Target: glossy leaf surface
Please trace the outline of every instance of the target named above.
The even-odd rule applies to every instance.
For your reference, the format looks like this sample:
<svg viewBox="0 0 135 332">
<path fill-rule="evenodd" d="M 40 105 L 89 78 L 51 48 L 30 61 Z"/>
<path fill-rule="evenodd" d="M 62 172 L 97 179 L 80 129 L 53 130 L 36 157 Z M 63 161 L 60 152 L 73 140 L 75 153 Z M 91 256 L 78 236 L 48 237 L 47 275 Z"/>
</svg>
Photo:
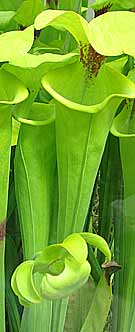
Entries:
<svg viewBox="0 0 135 332">
<path fill-rule="evenodd" d="M 6 238 L 5 263 L 6 267 L 5 280 L 5 284 L 6 292 L 5 290 L 6 296 L 6 303 L 8 303 L 7 308 L 7 312 L 9 324 L 9 329 L 10 327 L 11 332 L 18 332 L 18 331 L 20 327 L 20 318 L 18 304 L 15 297 L 14 298 L 14 294 L 11 288 L 11 277 L 14 270 L 18 264 L 19 263 L 17 250 L 17 246 L 15 242 L 10 235 L 7 235 Z"/>
</svg>

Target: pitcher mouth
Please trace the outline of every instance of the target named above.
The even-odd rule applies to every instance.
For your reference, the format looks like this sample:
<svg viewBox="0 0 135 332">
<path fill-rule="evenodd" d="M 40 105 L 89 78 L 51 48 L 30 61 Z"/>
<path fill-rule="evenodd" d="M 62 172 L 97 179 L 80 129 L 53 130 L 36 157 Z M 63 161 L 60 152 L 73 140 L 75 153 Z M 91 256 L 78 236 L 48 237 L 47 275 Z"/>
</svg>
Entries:
<svg viewBox="0 0 135 332">
<path fill-rule="evenodd" d="M 42 126 L 46 125 L 55 121 L 55 105 L 51 104 L 45 104 L 38 102 L 34 102 L 31 106 L 31 107 L 28 113 L 25 117 L 21 114 L 15 109 L 13 112 L 13 118 L 17 121 L 24 124 L 29 125 L 38 126 Z"/>
</svg>

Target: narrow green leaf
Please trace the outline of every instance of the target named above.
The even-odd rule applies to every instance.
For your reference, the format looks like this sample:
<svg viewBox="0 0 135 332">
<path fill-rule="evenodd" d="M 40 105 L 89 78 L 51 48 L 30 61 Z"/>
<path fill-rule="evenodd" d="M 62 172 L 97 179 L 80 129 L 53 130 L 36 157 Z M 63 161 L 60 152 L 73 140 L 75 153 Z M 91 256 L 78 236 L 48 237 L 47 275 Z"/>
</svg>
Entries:
<svg viewBox="0 0 135 332">
<path fill-rule="evenodd" d="M 94 294 L 95 290 L 95 286 L 94 281 L 90 278 L 86 284 L 80 289 L 74 293 L 69 297 L 69 301 L 68 305 L 66 318 L 65 323 L 64 331 L 67 332 L 75 331 L 76 332 L 80 332 L 82 326 L 86 318 L 93 299 Z"/>
<path fill-rule="evenodd" d="M 30 327 L 33 332 L 39 331 L 42 332 L 43 330 L 48 332 L 52 332 L 52 301 L 45 300 L 40 304 L 34 304 L 29 308 L 30 307 L 26 308 L 25 306 L 24 310 L 21 323 L 20 332 L 29 332 Z M 25 303 L 21 303 L 24 305 L 25 305 Z M 55 327 L 56 329 L 56 324 Z"/>
<path fill-rule="evenodd" d="M 122 233 L 122 241 L 119 245 L 120 250 L 122 250 L 123 257 L 122 258 L 123 267 L 121 280 L 122 284 L 121 288 L 119 284 L 118 295 L 120 298 L 118 310 L 117 327 L 117 331 L 134 331 L 134 302 L 133 300 L 135 292 L 134 282 L 135 268 L 133 253 L 135 248 L 134 245 L 135 228 L 134 225 L 135 205 L 134 204 L 135 188 L 133 178 L 134 180 L 134 174 L 135 160 L 133 151 L 135 147 L 135 126 L 134 107 L 134 103 L 126 103 L 122 111 L 114 120 L 113 125 L 111 130 L 113 134 L 120 137 L 120 151 L 122 167 L 124 187 L 123 217 L 123 222 L 121 231 Z"/>
<path fill-rule="evenodd" d="M 12 274 L 14 270 L 19 262 L 17 250 L 17 246 L 16 246 L 15 242 L 9 234 L 7 234 L 6 237 L 6 258 L 5 265 L 6 271 L 5 276 L 6 284 L 5 282 L 6 294 L 6 309 L 9 323 L 9 327 L 11 331 L 12 332 L 18 332 L 20 327 L 20 318 L 19 307 L 17 303 L 16 298 L 11 288 L 11 282 L 10 282 Z"/>
<path fill-rule="evenodd" d="M 113 317 L 112 322 L 112 331 L 116 332 L 120 321 L 119 317 L 119 313 L 121 310 L 121 304 L 122 296 L 121 296 L 123 289 L 123 267 L 124 253 L 125 247 L 123 239 L 124 232 L 123 231 L 123 203 L 124 205 L 123 194 L 124 189 L 123 182 L 122 167 L 121 163 L 120 152 L 119 141 L 117 137 L 113 137 L 117 143 L 117 147 L 115 150 L 115 157 L 113 161 L 112 168 L 113 166 L 113 183 L 114 189 L 113 208 L 113 212 L 114 234 L 114 257 L 115 261 L 120 263 L 122 266 L 122 270 L 116 274 L 115 273 L 114 280 L 113 293 L 112 314 Z"/>
<path fill-rule="evenodd" d="M 103 331 L 105 324 L 110 308 L 112 297 L 111 286 L 108 286 L 104 274 L 103 274 L 96 288 L 95 293 L 92 300 L 88 314 L 84 323 L 81 329 L 81 332 L 103 332 Z"/>
<path fill-rule="evenodd" d="M 117 199 L 117 195 L 119 190 L 118 188 L 120 177 L 116 178 L 116 170 L 119 171 L 118 161 L 119 152 L 118 154 L 119 149 L 119 145 L 118 140 L 117 138 L 111 135 L 109 135 L 104 152 L 100 168 L 99 191 L 99 215 L 98 234 L 103 237 L 104 237 L 106 241 L 110 244 L 113 239 L 113 223 L 115 219 L 115 203 L 114 203 Z M 104 258 L 102 254 L 99 251 L 97 255 L 100 265 L 104 262 Z M 119 258 L 114 256 L 116 261 L 119 262 Z M 116 223 L 115 221 L 114 227 L 116 227 Z M 116 241 L 115 244 L 116 246 Z"/>
</svg>

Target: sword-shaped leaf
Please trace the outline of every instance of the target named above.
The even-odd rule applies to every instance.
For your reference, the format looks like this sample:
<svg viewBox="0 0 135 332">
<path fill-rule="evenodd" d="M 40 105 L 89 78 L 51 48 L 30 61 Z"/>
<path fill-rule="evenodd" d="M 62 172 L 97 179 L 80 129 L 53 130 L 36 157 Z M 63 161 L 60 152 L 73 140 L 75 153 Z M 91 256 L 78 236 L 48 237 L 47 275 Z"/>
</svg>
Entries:
<svg viewBox="0 0 135 332">
<path fill-rule="evenodd" d="M 81 329 L 81 332 L 87 332 L 85 331 L 93 332 L 97 332 L 95 331 L 102 332 L 103 332 L 106 320 L 107 319 L 111 304 L 112 297 L 112 293 L 111 286 L 107 284 L 106 278 L 105 277 L 103 273 L 95 290 L 95 291 L 87 316 L 83 325 Z"/>
<path fill-rule="evenodd" d="M 117 309 L 117 324 L 116 331 L 122 332 L 123 331 L 127 331 L 133 332 L 135 327 L 134 302 L 133 300 L 135 293 L 134 281 L 135 267 L 134 255 L 133 254 L 135 248 L 134 244 L 135 228 L 134 220 L 135 210 L 134 197 L 135 199 L 135 184 L 134 180 L 135 160 L 134 156 L 135 142 L 135 128 L 134 105 L 134 101 L 126 102 L 126 103 L 123 109 L 119 115 L 114 119 L 111 131 L 113 134 L 119 137 L 120 145 L 120 151 L 122 167 L 123 174 L 124 188 L 123 218 L 123 223 L 121 231 L 123 240 L 119 245 L 119 251 L 124 250 L 122 259 L 123 267 L 121 273 L 120 280 L 122 287 L 119 286 L 118 293 L 114 295 L 119 297 L 119 305 Z M 133 70 L 128 76 L 131 77 L 135 74 Z"/>
</svg>

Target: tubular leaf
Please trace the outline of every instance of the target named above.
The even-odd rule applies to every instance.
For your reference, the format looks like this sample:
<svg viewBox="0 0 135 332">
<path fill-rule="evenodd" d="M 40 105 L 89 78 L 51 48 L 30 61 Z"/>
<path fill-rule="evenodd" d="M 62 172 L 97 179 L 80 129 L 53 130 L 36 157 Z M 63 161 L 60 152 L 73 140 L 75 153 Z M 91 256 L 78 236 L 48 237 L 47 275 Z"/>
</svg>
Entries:
<svg viewBox="0 0 135 332">
<path fill-rule="evenodd" d="M 27 117 L 23 115 L 15 113 L 15 117 L 21 122 L 21 128 L 18 143 L 16 150 L 15 163 L 15 178 L 16 196 L 22 234 L 23 250 L 24 255 L 27 259 L 31 259 L 35 254 L 37 252 L 43 249 L 48 244 L 50 233 L 50 223 L 53 222 L 53 214 L 52 203 L 54 199 L 53 195 L 56 172 L 55 134 L 54 119 L 55 121 L 55 110 L 53 105 L 48 105 L 36 103 L 29 110 L 29 114 Z M 37 305 L 35 304 L 33 308 L 27 308 L 24 310 L 20 331 L 29 331 L 29 325 L 33 330 L 33 332 L 39 330 L 42 332 L 43 328 L 47 328 L 51 325 L 52 308 L 52 304 L 43 300 L 42 303 Z M 46 312 L 47 317 L 43 317 L 43 312 Z"/>
<path fill-rule="evenodd" d="M 0 179 L 1 177 L 0 186 L 0 223 L 1 227 L 0 232 L 0 278 L 1 281 L 0 288 L 0 315 L 2 318 L 0 321 L 0 331 L 3 332 L 5 331 L 5 290 L 4 269 L 4 264 L 5 242 L 6 220 L 7 209 L 8 193 L 8 189 L 10 166 L 10 151 L 11 147 L 12 127 L 11 121 L 12 111 L 11 105 L 18 103 L 22 101 L 27 98 L 28 92 L 24 85 L 16 78 L 12 75 L 8 73 L 1 68 L 0 71 L 0 87 L 1 85 L 0 92 L 0 138 L 1 136 L 0 145 Z"/>
<path fill-rule="evenodd" d="M 133 83 L 122 75 L 118 70 L 118 64 L 116 60 L 116 71 L 115 68 L 115 61 L 113 64 L 107 63 L 102 66 L 97 77 L 90 78 L 86 79 L 87 71 L 78 63 L 68 66 L 63 69 L 52 71 L 43 78 L 42 83 L 46 90 L 55 98 L 60 102 L 55 102 L 56 108 L 56 127 L 57 149 L 58 172 L 59 184 L 59 208 L 58 231 L 58 241 L 62 241 L 64 237 L 73 232 L 78 232 L 82 230 L 84 225 L 87 211 L 94 184 L 107 136 L 111 126 L 114 115 L 119 104 L 126 95 L 130 98 L 135 95 L 135 88 Z M 75 110 L 70 109 L 74 104 Z M 64 146 L 60 143 L 64 140 Z M 121 69 L 121 60 L 120 62 L 120 71 Z M 101 132 L 101 123 L 103 124 Z M 122 62 L 125 63 L 125 58 Z M 90 112 L 95 114 L 85 113 Z"/>
</svg>

